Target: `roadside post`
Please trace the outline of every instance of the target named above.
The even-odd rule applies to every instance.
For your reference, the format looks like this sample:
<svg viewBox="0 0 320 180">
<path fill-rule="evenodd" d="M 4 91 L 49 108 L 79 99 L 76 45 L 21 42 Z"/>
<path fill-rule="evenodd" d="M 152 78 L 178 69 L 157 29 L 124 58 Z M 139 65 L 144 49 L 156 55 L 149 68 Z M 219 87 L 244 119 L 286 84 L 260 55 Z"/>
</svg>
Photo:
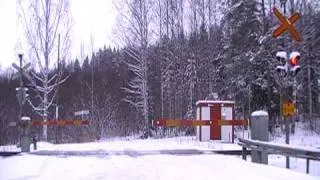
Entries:
<svg viewBox="0 0 320 180">
<path fill-rule="evenodd" d="M 21 147 L 21 152 L 30 152 L 31 138 L 30 134 L 31 132 L 31 124 L 30 117 L 23 116 L 25 117 L 21 117 L 20 123 L 21 131 L 21 141 L 20 139 Z"/>
<path fill-rule="evenodd" d="M 269 117 L 267 112 L 263 111 L 256 111 L 251 114 L 250 124 L 251 122 L 251 136 L 252 140 L 267 141 L 269 141 L 268 132 L 268 127 Z M 254 150 L 253 149 L 251 153 L 252 157 L 252 162 L 259 163 L 268 164 L 268 154 L 269 153 L 260 151 Z"/>
</svg>

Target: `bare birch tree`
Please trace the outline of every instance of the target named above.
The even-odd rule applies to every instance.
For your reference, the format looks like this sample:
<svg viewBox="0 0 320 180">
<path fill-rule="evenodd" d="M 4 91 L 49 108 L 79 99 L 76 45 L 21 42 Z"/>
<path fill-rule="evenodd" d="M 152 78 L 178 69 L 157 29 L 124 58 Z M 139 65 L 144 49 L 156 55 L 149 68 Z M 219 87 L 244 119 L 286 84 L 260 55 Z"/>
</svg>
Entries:
<svg viewBox="0 0 320 180">
<path fill-rule="evenodd" d="M 149 126 L 151 125 L 149 119 L 149 101 L 148 78 L 148 58 L 147 60 L 149 42 L 151 17 L 152 0 L 124 0 L 121 4 L 122 8 L 118 8 L 120 12 L 121 18 L 123 20 L 121 29 L 125 30 L 124 36 L 124 40 L 127 46 L 125 49 L 126 53 L 131 57 L 132 61 L 126 63 L 130 70 L 134 73 L 135 77 L 128 83 L 127 87 L 122 88 L 127 92 L 128 96 L 124 100 L 132 105 L 142 112 L 144 121 L 143 126 L 143 132 L 149 134 Z"/>
<path fill-rule="evenodd" d="M 35 71 L 30 72 L 30 76 L 28 78 L 37 95 L 38 104 L 34 104 L 35 101 L 29 101 L 35 111 L 42 117 L 44 121 L 47 121 L 49 116 L 49 109 L 53 104 L 56 94 L 58 86 L 66 80 L 61 77 L 62 73 L 57 70 L 54 74 L 50 69 L 57 66 L 60 58 L 64 60 L 67 58 L 70 42 L 71 17 L 69 9 L 69 0 L 34 0 L 26 1 L 18 0 L 17 2 L 19 19 L 23 26 L 24 30 L 25 44 L 28 48 L 28 58 L 35 67 Z M 43 140 L 47 141 L 47 126 L 43 126 Z"/>
</svg>

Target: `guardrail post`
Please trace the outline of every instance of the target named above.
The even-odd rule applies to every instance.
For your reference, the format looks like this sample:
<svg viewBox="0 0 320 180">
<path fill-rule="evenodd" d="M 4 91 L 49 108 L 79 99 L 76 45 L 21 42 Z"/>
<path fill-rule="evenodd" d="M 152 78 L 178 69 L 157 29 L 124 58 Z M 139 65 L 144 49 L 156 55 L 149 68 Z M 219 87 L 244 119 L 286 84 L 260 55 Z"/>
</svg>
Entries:
<svg viewBox="0 0 320 180">
<path fill-rule="evenodd" d="M 35 135 L 34 134 L 32 138 L 33 148 L 35 150 L 37 150 L 37 140 Z"/>
<path fill-rule="evenodd" d="M 250 125 L 251 123 L 251 137 L 253 140 L 268 141 L 269 141 L 268 134 L 269 136 L 268 129 L 268 122 L 269 120 L 268 113 L 264 111 L 256 111 L 251 114 Z M 252 162 L 267 164 L 268 164 L 268 153 L 264 152 L 260 150 L 252 150 L 251 153 L 252 158 Z"/>
<path fill-rule="evenodd" d="M 246 160 L 247 158 L 247 151 L 246 147 L 243 146 L 242 149 L 242 156 L 243 160 Z"/>
<path fill-rule="evenodd" d="M 320 150 L 314 149 L 307 150 L 304 148 L 295 147 L 287 146 L 282 144 L 268 143 L 255 140 L 251 140 L 239 138 L 238 144 L 243 147 L 242 148 L 242 157 L 245 161 L 246 159 L 246 154 L 247 148 L 251 149 L 252 162 L 259 163 L 265 163 L 264 160 L 265 160 L 263 156 L 264 152 L 267 155 L 268 152 L 274 154 L 279 154 L 285 156 L 291 156 L 293 157 L 306 159 L 306 173 L 309 174 L 310 172 L 310 162 L 311 160 L 315 160 L 320 161 Z"/>
<path fill-rule="evenodd" d="M 309 169 L 310 159 L 307 158 L 306 161 L 306 173 L 309 174 Z"/>
</svg>

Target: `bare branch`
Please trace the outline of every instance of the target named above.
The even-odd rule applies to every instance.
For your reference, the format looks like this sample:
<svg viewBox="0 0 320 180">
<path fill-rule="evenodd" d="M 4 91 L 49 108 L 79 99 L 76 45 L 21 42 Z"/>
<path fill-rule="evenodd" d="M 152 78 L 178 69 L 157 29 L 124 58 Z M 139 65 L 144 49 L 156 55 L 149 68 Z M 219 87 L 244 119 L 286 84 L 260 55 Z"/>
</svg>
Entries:
<svg viewBox="0 0 320 180">
<path fill-rule="evenodd" d="M 57 87 L 66 81 L 68 77 L 62 79 L 60 71 L 55 73 L 51 76 L 50 69 L 53 67 L 51 66 L 58 58 L 58 52 L 61 48 L 58 49 L 57 43 L 58 36 L 62 36 L 62 49 L 61 56 L 65 58 L 67 56 L 69 48 L 70 32 L 71 27 L 68 0 L 40 0 L 20 1 L 18 2 L 19 11 L 22 15 L 21 20 L 24 26 L 25 32 L 25 39 L 30 48 L 29 56 L 32 61 L 35 62 L 37 66 L 35 71 L 26 76 L 37 94 L 37 96 L 41 101 L 39 105 L 35 107 L 31 102 L 30 104 L 39 115 L 41 114 L 44 120 L 48 119 L 49 110 L 55 99 L 57 92 Z M 47 139 L 46 127 L 45 126 L 43 135 L 45 140 Z"/>
</svg>

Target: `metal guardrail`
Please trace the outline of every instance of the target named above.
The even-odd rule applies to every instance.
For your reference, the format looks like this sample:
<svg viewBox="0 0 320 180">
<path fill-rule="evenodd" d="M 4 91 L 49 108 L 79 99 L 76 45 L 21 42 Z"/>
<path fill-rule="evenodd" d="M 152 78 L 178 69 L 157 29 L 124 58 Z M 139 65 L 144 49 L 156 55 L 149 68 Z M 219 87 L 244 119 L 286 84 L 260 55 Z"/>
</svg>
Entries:
<svg viewBox="0 0 320 180">
<path fill-rule="evenodd" d="M 10 152 L 0 151 L 0 157 L 7 157 L 20 154 L 22 152 Z"/>
<path fill-rule="evenodd" d="M 306 173 L 309 173 L 309 170 L 310 160 L 313 160 L 320 161 L 320 150 L 314 149 L 310 149 L 299 147 L 295 147 L 284 144 L 278 144 L 269 142 L 265 142 L 256 140 L 251 140 L 239 138 L 239 142 L 238 144 L 243 147 L 242 156 L 243 159 L 246 160 L 247 148 L 253 150 L 251 151 L 256 151 L 263 152 L 269 154 L 278 154 L 286 156 L 290 156 L 293 157 L 306 159 Z"/>
</svg>

